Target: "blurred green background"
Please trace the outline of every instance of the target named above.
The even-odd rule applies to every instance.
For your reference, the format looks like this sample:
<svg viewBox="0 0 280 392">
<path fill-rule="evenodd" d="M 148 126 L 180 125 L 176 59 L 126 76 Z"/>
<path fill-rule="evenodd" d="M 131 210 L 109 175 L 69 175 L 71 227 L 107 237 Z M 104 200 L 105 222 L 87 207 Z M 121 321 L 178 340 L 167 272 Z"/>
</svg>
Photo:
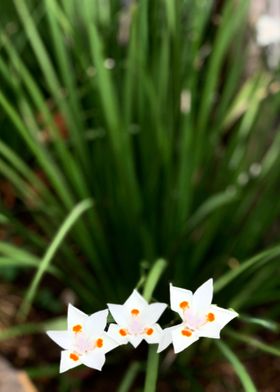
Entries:
<svg viewBox="0 0 280 392">
<path fill-rule="evenodd" d="M 265 50 L 257 46 L 255 28 L 249 16 L 254 2 L 245 0 L 146 0 L 130 1 L 108 0 L 2 0 L 0 7 L 0 282 L 0 351 L 18 367 L 25 369 L 41 390 L 74 391 L 102 390 L 141 391 L 146 347 L 137 352 L 122 348 L 122 354 L 111 354 L 104 372 L 99 374 L 82 370 L 57 378 L 58 349 L 40 333 L 50 326 L 60 326 L 68 302 L 75 303 L 87 313 L 103 308 L 107 302 L 123 302 L 134 287 L 142 288 L 149 270 L 158 258 L 165 258 L 168 266 L 154 294 L 155 299 L 168 302 L 168 282 L 193 290 L 210 277 L 215 279 L 215 302 L 224 307 L 232 307 L 241 314 L 224 332 L 222 345 L 205 339 L 176 358 L 167 352 L 162 356 L 158 391 L 277 391 L 280 349 L 279 338 L 280 292 L 279 237 L 280 143 L 279 124 L 280 94 L 279 69 L 268 69 Z M 161 324 L 167 325 L 173 315 L 167 313 Z M 264 389 L 269 381 L 274 389 Z"/>
</svg>

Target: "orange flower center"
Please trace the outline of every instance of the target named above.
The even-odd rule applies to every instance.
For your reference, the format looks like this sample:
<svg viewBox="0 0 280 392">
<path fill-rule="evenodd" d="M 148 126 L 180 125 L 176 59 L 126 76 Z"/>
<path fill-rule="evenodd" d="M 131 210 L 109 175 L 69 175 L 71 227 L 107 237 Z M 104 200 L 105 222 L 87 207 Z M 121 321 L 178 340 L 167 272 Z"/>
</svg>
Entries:
<svg viewBox="0 0 280 392">
<path fill-rule="evenodd" d="M 76 324 L 78 325 L 73 326 L 72 330 L 74 331 L 72 332 L 78 333 L 82 331 L 82 326 L 80 324 Z"/>
<path fill-rule="evenodd" d="M 127 335 L 127 331 L 125 329 L 121 329 L 120 328 L 119 333 L 121 336 L 126 336 Z"/>
<path fill-rule="evenodd" d="M 136 316 L 141 312 L 137 309 L 133 309 L 132 308 L 131 313 L 133 316 Z"/>
<path fill-rule="evenodd" d="M 71 358 L 69 359 L 72 359 L 74 361 L 78 361 L 79 357 L 77 354 L 73 353 L 71 353 L 69 357 Z"/>
<path fill-rule="evenodd" d="M 192 336 L 192 332 L 188 329 L 183 329 L 181 332 L 183 336 L 189 337 Z"/>
<path fill-rule="evenodd" d="M 103 339 L 100 338 L 96 340 L 96 347 L 101 348 L 103 347 Z"/>
<path fill-rule="evenodd" d="M 211 313 L 208 313 L 207 317 L 207 321 L 212 322 L 215 320 L 215 315 L 214 314 L 210 312 Z"/>
<path fill-rule="evenodd" d="M 146 331 L 146 334 L 150 336 L 151 335 L 153 334 L 154 330 L 152 328 L 148 328 Z"/>
<path fill-rule="evenodd" d="M 184 310 L 189 307 L 189 303 L 186 301 L 182 301 L 179 306 L 180 306 L 180 308 Z"/>
</svg>

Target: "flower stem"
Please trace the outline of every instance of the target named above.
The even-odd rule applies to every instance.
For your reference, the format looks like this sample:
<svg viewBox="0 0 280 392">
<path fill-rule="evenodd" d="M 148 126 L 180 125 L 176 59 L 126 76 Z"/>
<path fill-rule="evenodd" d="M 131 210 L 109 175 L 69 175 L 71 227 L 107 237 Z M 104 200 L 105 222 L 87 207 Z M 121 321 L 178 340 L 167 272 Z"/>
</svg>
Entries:
<svg viewBox="0 0 280 392">
<path fill-rule="evenodd" d="M 157 380 L 159 361 L 159 354 L 157 354 L 155 345 L 150 345 L 148 355 L 146 373 L 145 383 L 144 392 L 152 392 L 156 391 Z"/>
<path fill-rule="evenodd" d="M 144 288 L 143 294 L 144 298 L 148 301 L 150 301 L 153 294 L 153 292 L 162 274 L 167 266 L 167 262 L 163 259 L 158 259 L 154 264 L 151 269 L 147 277 L 147 279 Z"/>
<path fill-rule="evenodd" d="M 156 351 L 156 345 L 150 345 L 149 348 L 147 362 L 145 383 L 144 392 L 152 392 L 156 391 L 158 373 L 159 359 L 159 355 Z M 146 300 L 150 301 L 154 290 L 163 272 L 167 265 L 167 262 L 163 259 L 158 259 L 154 264 L 149 273 L 145 284 L 144 289 L 143 295 Z"/>
</svg>

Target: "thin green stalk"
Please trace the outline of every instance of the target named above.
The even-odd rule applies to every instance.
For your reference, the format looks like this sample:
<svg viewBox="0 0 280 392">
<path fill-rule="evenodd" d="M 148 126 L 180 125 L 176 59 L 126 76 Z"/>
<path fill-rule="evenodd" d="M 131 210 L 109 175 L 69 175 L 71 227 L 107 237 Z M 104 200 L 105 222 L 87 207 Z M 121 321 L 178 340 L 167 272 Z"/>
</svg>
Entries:
<svg viewBox="0 0 280 392">
<path fill-rule="evenodd" d="M 280 347 L 276 347 L 265 343 L 255 338 L 254 338 L 248 334 L 245 334 L 237 332 L 231 330 L 227 330 L 226 333 L 228 335 L 235 339 L 253 347 L 264 352 L 275 356 L 280 357 Z"/>
<path fill-rule="evenodd" d="M 166 260 L 162 259 L 158 259 L 154 264 L 150 271 L 145 284 L 143 294 L 144 298 L 148 301 L 152 298 L 153 292 L 162 274 L 167 266 L 167 264 Z"/>
<path fill-rule="evenodd" d="M 38 322 L 34 323 L 28 323 L 20 325 L 13 326 L 9 328 L 0 331 L 0 342 L 20 336 L 23 336 L 38 333 L 42 333 L 47 330 L 56 329 L 65 329 L 67 319 L 59 317 L 61 318 L 58 318 L 39 323 Z"/>
<path fill-rule="evenodd" d="M 157 347 L 155 346 L 150 345 L 148 354 L 147 365 L 146 377 L 145 381 L 144 392 L 153 392 L 157 390 L 158 367 L 159 367 L 159 355 L 157 352 Z"/>
<path fill-rule="evenodd" d="M 156 391 L 156 387 L 158 374 L 159 358 L 159 354 L 157 354 L 157 349 L 155 345 L 150 345 L 149 347 L 147 363 L 146 370 L 146 374 L 144 392 L 151 392 Z M 167 261 L 160 259 L 156 261 L 151 269 L 146 281 L 143 294 L 144 298 L 148 301 L 150 301 L 154 290 L 164 270 L 167 266 Z"/>
<path fill-rule="evenodd" d="M 243 364 L 241 363 L 239 359 L 227 345 L 221 341 L 217 341 L 216 343 L 218 347 L 223 354 L 232 365 L 244 388 L 244 392 L 257 392 L 257 390 L 251 378 Z"/>
<path fill-rule="evenodd" d="M 129 367 L 117 391 L 118 392 L 129 392 L 130 389 L 136 377 L 140 370 L 141 365 L 140 362 L 132 362 L 132 363 Z"/>
<path fill-rule="evenodd" d="M 19 319 L 24 320 L 27 316 L 29 312 L 31 305 L 42 278 L 45 272 L 58 249 L 67 234 L 72 227 L 80 217 L 85 211 L 92 207 L 93 204 L 91 200 L 84 200 L 77 205 L 71 212 L 63 223 L 46 252 L 27 292 L 20 308 L 18 314 Z"/>
</svg>

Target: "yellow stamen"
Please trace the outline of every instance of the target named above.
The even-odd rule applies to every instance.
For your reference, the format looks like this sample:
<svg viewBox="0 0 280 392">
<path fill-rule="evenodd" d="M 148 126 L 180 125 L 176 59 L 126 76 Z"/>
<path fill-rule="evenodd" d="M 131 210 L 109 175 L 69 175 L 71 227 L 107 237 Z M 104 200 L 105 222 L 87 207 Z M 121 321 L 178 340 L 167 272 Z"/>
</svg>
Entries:
<svg viewBox="0 0 280 392">
<path fill-rule="evenodd" d="M 208 313 L 207 317 L 207 321 L 212 322 L 215 320 L 215 315 L 214 314 L 210 312 L 211 313 Z"/>
<path fill-rule="evenodd" d="M 127 335 L 127 331 L 125 329 L 121 329 L 120 328 L 119 333 L 121 336 L 126 336 Z"/>
<path fill-rule="evenodd" d="M 72 327 L 73 332 L 78 333 L 82 331 L 82 327 L 79 323 L 78 325 L 73 326 L 73 329 Z"/>
<path fill-rule="evenodd" d="M 74 361 L 78 361 L 79 360 L 79 356 L 77 354 L 73 353 L 71 353 L 69 357 L 71 358 L 69 359 L 72 359 Z"/>
<path fill-rule="evenodd" d="M 187 337 L 191 337 L 192 336 L 192 332 L 188 329 L 183 329 L 181 332 L 183 336 Z"/>
<path fill-rule="evenodd" d="M 96 347 L 101 348 L 103 347 L 103 339 L 100 338 L 96 340 Z"/>
<path fill-rule="evenodd" d="M 184 310 L 189 307 L 189 303 L 186 301 L 182 301 L 179 306 L 180 306 L 181 309 Z"/>
</svg>

